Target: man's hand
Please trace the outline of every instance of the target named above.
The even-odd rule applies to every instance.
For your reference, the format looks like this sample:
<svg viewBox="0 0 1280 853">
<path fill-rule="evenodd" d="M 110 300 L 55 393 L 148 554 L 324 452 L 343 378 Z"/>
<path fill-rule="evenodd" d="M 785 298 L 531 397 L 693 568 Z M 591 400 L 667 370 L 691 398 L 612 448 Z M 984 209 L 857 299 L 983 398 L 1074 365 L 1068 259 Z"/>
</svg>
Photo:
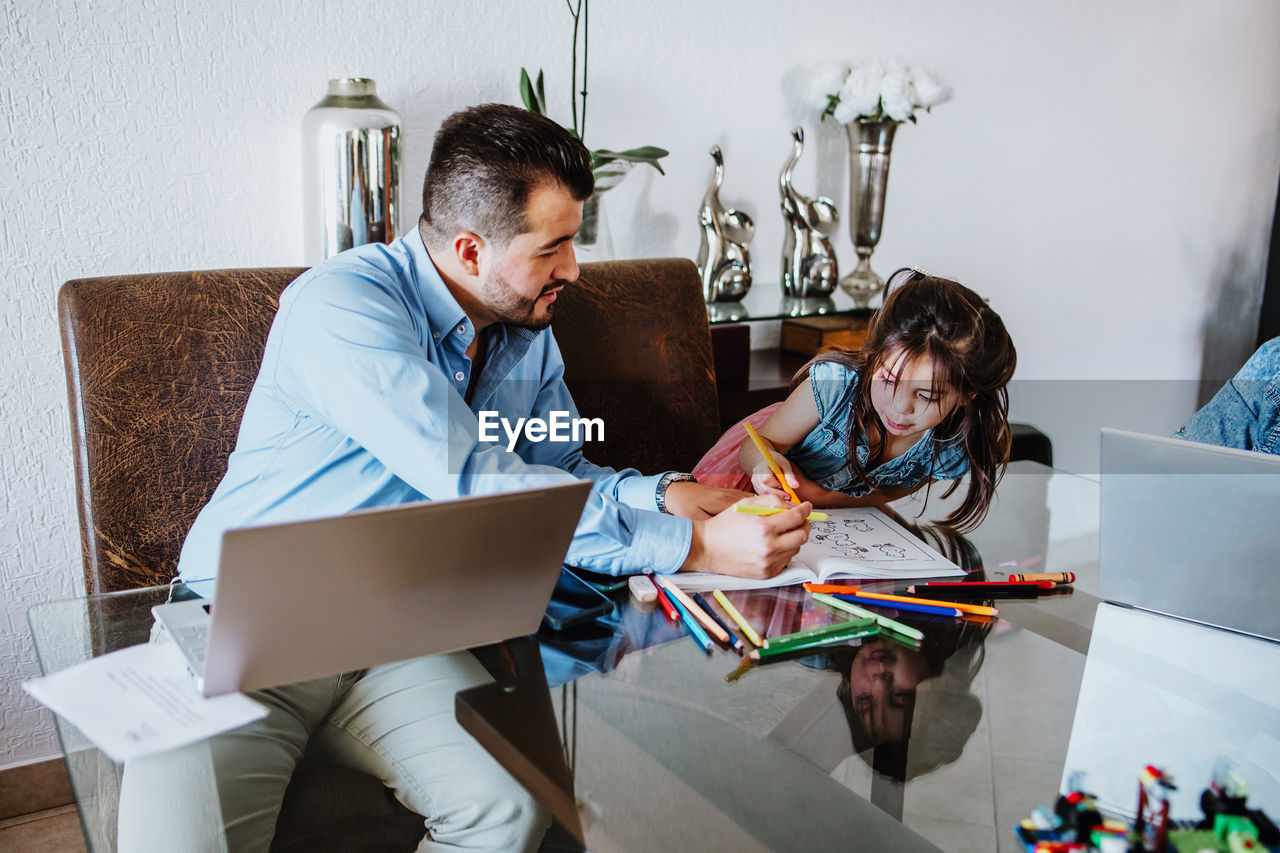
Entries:
<svg viewBox="0 0 1280 853">
<path fill-rule="evenodd" d="M 751 494 L 739 490 L 723 488 L 689 482 L 675 482 L 668 485 L 664 500 L 667 509 L 671 514 L 697 520 L 703 520 L 711 518 Z"/>
<path fill-rule="evenodd" d="M 680 570 L 712 572 L 755 579 L 768 579 L 779 573 L 807 540 L 809 532 L 807 517 L 813 505 L 806 502 L 773 516 L 760 516 L 738 513 L 732 506 L 710 519 L 693 522 L 693 538 L 689 554 Z M 752 496 L 737 502 L 763 506 L 787 506 L 785 502 L 771 496 Z"/>
</svg>

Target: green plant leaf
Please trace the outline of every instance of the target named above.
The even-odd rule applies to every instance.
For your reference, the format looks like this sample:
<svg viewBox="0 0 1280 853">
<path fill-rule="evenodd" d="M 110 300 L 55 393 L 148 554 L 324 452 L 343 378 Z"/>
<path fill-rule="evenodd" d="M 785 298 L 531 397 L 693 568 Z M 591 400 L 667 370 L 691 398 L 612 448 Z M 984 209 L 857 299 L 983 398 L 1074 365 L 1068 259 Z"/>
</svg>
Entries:
<svg viewBox="0 0 1280 853">
<path fill-rule="evenodd" d="M 536 90 L 537 102 L 539 106 L 539 113 L 543 115 L 547 114 L 547 102 L 545 92 L 543 69 L 539 69 L 536 84 Z"/>
<path fill-rule="evenodd" d="M 540 115 L 545 115 L 545 112 L 537 97 L 530 77 L 526 69 L 522 67 L 520 79 L 520 92 L 525 108 Z M 541 70 L 538 77 L 541 81 Z"/>
<path fill-rule="evenodd" d="M 598 149 L 591 152 L 592 170 L 609 162 L 620 160 L 638 163 L 646 163 L 652 166 L 661 174 L 665 173 L 658 160 L 669 155 L 669 151 L 655 146 L 644 146 L 623 151 L 614 151 L 607 149 Z"/>
</svg>

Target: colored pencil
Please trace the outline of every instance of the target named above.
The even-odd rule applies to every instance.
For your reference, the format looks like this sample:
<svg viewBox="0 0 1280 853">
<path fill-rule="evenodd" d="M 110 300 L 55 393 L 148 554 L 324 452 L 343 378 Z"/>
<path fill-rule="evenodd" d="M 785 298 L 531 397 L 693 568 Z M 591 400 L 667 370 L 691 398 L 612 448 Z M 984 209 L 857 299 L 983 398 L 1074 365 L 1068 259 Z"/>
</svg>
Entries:
<svg viewBox="0 0 1280 853">
<path fill-rule="evenodd" d="M 873 624 L 859 629 L 853 629 L 847 632 L 828 634 L 805 640 L 799 640 L 788 643 L 775 642 L 771 640 L 774 644 L 767 647 L 753 650 L 747 655 L 750 659 L 761 660 L 774 656 L 792 653 L 809 649 L 833 645 L 851 640 L 875 636 L 880 633 L 879 627 Z"/>
<path fill-rule="evenodd" d="M 744 645 L 740 639 L 734 634 L 728 625 L 718 617 L 709 602 L 699 593 L 693 593 L 692 598 L 725 632 L 729 638 L 731 647 L 740 654 L 744 653 Z"/>
<path fill-rule="evenodd" d="M 838 597 L 822 593 L 811 593 L 814 599 L 830 607 L 844 611 L 856 616 L 873 618 L 882 627 L 915 640 L 922 640 L 924 636 L 923 632 L 911 626 L 906 625 L 881 614 L 874 613 Z"/>
<path fill-rule="evenodd" d="M 782 488 L 790 497 L 794 504 L 799 505 L 801 502 L 797 495 L 787 482 L 785 476 L 758 434 L 754 428 L 749 422 L 745 422 L 744 426 L 748 434 L 763 457 L 772 472 L 780 483 Z"/>
<path fill-rule="evenodd" d="M 945 602 L 918 603 L 907 601 L 887 601 L 857 596 L 848 596 L 841 594 L 834 597 L 840 599 L 871 607 L 890 608 L 905 612 L 915 612 L 928 615 L 946 616 L 953 618 L 961 618 L 963 614 L 958 608 L 954 606 L 955 602 Z"/>
<path fill-rule="evenodd" d="M 916 595 L 926 595 L 941 600 L 951 601 L 980 600 L 988 598 L 1036 598 L 1044 589 L 1034 584 L 1013 584 L 1006 586 L 978 587 L 960 586 L 954 587 L 946 586 L 942 587 L 919 585 L 908 586 L 906 592 Z"/>
<path fill-rule="evenodd" d="M 1009 581 L 1052 581 L 1057 583 L 1070 584 L 1074 582 L 1076 575 L 1072 572 L 1058 572 L 1056 573 L 1027 573 L 1013 574 L 1009 576 Z"/>
<path fill-rule="evenodd" d="M 714 644 L 695 618 L 689 613 L 678 599 L 672 598 L 671 603 L 679 615 L 689 634 L 704 652 L 708 654 L 712 652 Z"/>
<path fill-rule="evenodd" d="M 823 636 L 843 633 L 864 628 L 875 623 L 875 618 L 870 616 L 821 626 L 771 638 L 765 641 L 763 648 L 770 648 L 777 644 L 787 644 Z"/>
<path fill-rule="evenodd" d="M 998 611 L 993 607 L 959 602 L 934 600 L 923 598 L 886 594 L 863 592 L 859 589 L 857 591 L 846 593 L 860 598 L 916 604 L 929 605 L 960 610 L 964 613 L 973 615 L 992 616 L 997 615 Z"/>
<path fill-rule="evenodd" d="M 973 588 L 977 589 L 998 588 L 1010 588 L 1025 587 L 1043 589 L 1052 589 L 1055 585 L 1054 581 L 1043 580 L 1045 581 L 974 581 L 952 582 L 927 582 L 916 586 L 932 590 L 938 588 Z"/>
<path fill-rule="evenodd" d="M 762 507 L 751 505 L 740 504 L 735 507 L 735 511 L 740 513 L 764 516 L 769 516 L 787 511 L 789 508 L 781 507 Z M 807 517 L 808 521 L 827 521 L 829 517 L 827 513 L 819 511 L 811 511 Z"/>
<path fill-rule="evenodd" d="M 657 589 L 656 601 L 668 619 L 674 622 L 679 622 L 680 618 L 678 613 L 672 604 L 670 599 L 661 588 Z"/>
<path fill-rule="evenodd" d="M 764 641 L 728 599 L 721 590 L 717 589 L 712 592 L 715 599 L 726 613 L 742 630 L 748 640 L 758 647 L 763 645 Z"/>
<path fill-rule="evenodd" d="M 730 644 L 730 635 L 722 628 L 706 613 L 679 587 L 664 576 L 655 574 L 651 577 L 661 587 L 694 618 L 700 623 L 707 633 L 726 645 Z"/>
</svg>

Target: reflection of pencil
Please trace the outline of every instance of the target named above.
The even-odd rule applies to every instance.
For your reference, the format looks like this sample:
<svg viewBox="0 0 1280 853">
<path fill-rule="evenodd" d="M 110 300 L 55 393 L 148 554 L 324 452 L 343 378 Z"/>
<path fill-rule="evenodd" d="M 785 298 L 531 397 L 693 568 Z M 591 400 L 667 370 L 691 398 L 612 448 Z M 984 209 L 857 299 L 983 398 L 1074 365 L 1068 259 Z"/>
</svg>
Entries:
<svg viewBox="0 0 1280 853">
<path fill-rule="evenodd" d="M 738 625 L 749 640 L 758 647 L 764 645 L 764 641 L 728 599 L 720 589 L 713 590 L 713 596 L 734 622 Z"/>
<path fill-rule="evenodd" d="M 730 635 L 716 623 L 682 590 L 675 584 L 662 575 L 654 574 L 652 577 L 658 585 L 670 595 L 674 603 L 678 604 L 703 626 L 708 633 L 724 644 L 730 644 Z"/>
<path fill-rule="evenodd" d="M 736 512 L 764 516 L 770 516 L 789 510 L 785 507 L 763 507 L 751 505 L 740 504 L 735 507 Z M 809 513 L 807 520 L 811 521 L 826 521 L 829 517 L 826 512 L 814 511 Z"/>
<path fill-rule="evenodd" d="M 772 472 L 790 497 L 794 504 L 798 505 L 802 502 L 787 482 L 785 476 L 771 454 L 767 449 L 759 435 L 750 423 L 746 422 L 744 426 L 748 434 L 763 457 Z"/>
<path fill-rule="evenodd" d="M 828 624 L 783 635 L 772 637 L 765 641 L 764 648 L 772 648 L 778 645 L 787 645 L 828 635 L 846 633 L 873 625 L 875 621 L 874 616 L 869 615 L 842 622 Z"/>
</svg>

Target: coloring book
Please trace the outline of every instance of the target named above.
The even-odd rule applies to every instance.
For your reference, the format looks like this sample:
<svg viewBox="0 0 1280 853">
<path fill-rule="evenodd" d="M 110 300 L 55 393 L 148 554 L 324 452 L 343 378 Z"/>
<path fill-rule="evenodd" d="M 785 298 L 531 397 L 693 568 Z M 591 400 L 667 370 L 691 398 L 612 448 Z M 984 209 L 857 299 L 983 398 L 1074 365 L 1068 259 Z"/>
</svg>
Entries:
<svg viewBox="0 0 1280 853">
<path fill-rule="evenodd" d="M 769 580 L 753 580 L 710 573 L 679 573 L 669 577 L 681 587 L 689 590 L 766 588 L 809 582 L 825 582 L 831 579 L 918 579 L 962 576 L 964 572 L 958 566 L 875 508 L 824 509 L 828 520 L 812 522 L 809 540 L 783 572 Z"/>
</svg>

